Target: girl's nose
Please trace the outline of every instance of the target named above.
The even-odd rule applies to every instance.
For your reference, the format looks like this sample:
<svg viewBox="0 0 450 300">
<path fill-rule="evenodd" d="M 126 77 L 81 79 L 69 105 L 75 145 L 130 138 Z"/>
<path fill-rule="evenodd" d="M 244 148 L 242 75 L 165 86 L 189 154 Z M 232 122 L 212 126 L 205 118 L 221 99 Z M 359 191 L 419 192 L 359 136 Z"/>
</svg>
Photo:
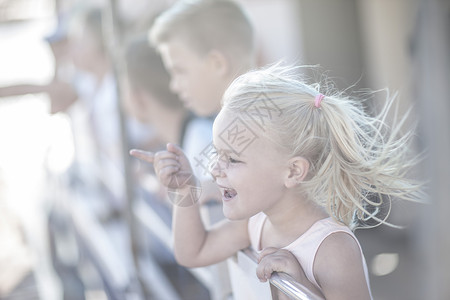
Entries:
<svg viewBox="0 0 450 300">
<path fill-rule="evenodd" d="M 225 175 L 224 171 L 224 167 L 220 160 L 221 159 L 216 159 L 211 163 L 209 167 L 209 171 L 214 180 L 219 177 L 224 177 Z"/>
</svg>

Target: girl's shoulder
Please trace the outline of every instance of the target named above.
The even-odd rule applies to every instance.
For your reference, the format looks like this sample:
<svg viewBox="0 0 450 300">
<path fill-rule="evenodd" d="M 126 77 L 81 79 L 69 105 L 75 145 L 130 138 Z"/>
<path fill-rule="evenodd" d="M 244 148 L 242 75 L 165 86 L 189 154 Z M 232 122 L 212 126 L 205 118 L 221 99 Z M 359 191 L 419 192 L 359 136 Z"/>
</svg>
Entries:
<svg viewBox="0 0 450 300">
<path fill-rule="evenodd" d="M 333 234 L 341 232 L 349 235 L 354 236 L 353 232 L 349 228 L 348 226 L 341 224 L 329 217 L 318 220 L 312 226 L 288 247 L 295 247 L 300 244 L 314 245 L 316 251 L 317 249 L 322 243 L 326 238 Z"/>
<path fill-rule="evenodd" d="M 339 223 L 330 217 L 319 221 L 311 229 L 310 235 L 316 239 L 316 247 L 315 252 L 316 260 L 321 260 L 321 256 L 322 256 L 328 259 L 333 259 L 339 257 L 343 257 L 350 253 L 352 259 L 357 259 L 361 262 L 362 249 L 356 237 L 349 227 Z"/>
<path fill-rule="evenodd" d="M 329 235 L 323 241 L 317 251 L 313 265 L 313 271 L 314 277 L 319 286 L 329 295 L 342 293 L 342 286 L 346 286 L 351 287 L 352 299 L 372 299 L 370 291 L 368 272 L 365 260 L 359 243 L 355 236 L 346 232 L 340 231 Z"/>
<path fill-rule="evenodd" d="M 317 250 L 316 259 L 321 260 L 320 257 L 327 258 L 323 261 L 330 259 L 334 259 L 338 260 L 342 258 L 348 257 L 352 259 L 357 259 L 361 260 L 361 256 L 362 252 L 361 247 L 358 241 L 353 233 L 349 230 L 350 231 L 336 231 L 332 232 L 325 237 L 321 242 Z M 351 256 L 347 255 L 351 253 Z"/>
<path fill-rule="evenodd" d="M 322 262 L 322 253 L 336 257 L 335 252 L 356 246 L 356 248 L 360 252 L 359 244 L 351 230 L 348 227 L 337 222 L 330 217 L 316 221 L 304 234 L 285 248 L 294 254 L 304 269 L 305 273 L 309 280 L 316 284 L 315 275 L 316 266 L 318 261 Z M 358 257 L 362 257 L 360 253 Z"/>
</svg>

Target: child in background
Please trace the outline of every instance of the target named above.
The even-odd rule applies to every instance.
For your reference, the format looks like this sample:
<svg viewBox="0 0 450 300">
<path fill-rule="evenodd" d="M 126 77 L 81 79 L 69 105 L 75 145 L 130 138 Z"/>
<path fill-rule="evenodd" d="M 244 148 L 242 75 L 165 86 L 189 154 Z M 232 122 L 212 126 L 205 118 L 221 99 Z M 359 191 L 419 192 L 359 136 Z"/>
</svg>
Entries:
<svg viewBox="0 0 450 300">
<path fill-rule="evenodd" d="M 127 45 L 125 60 L 126 60 L 128 80 L 127 85 L 127 95 L 125 100 L 125 106 L 127 113 L 141 122 L 152 126 L 155 130 L 160 139 L 164 144 L 170 141 L 176 141 L 182 146 L 185 127 L 189 123 L 190 117 L 187 111 L 183 106 L 176 94 L 171 91 L 169 87 L 170 79 L 169 75 L 164 66 L 160 56 L 149 44 L 146 35 L 135 37 Z"/>
<path fill-rule="evenodd" d="M 421 200 L 420 185 L 403 177 L 414 160 L 407 160 L 408 142 L 411 134 L 399 138 L 399 126 L 394 126 L 390 131 L 384 121 L 391 103 L 387 103 L 380 116 L 371 117 L 364 112 L 361 103 L 339 94 L 320 94 L 320 84 L 308 85 L 293 75 L 296 69 L 274 66 L 269 68 L 246 73 L 233 82 L 224 95 L 222 108 L 214 123 L 213 141 L 218 155 L 212 166 L 212 174 L 222 193 L 223 211 L 227 219 L 208 230 L 203 226 L 195 196 L 182 198 L 180 205 L 174 207 L 174 252 L 179 263 L 191 267 L 205 266 L 226 259 L 239 250 L 250 246 L 259 253 L 258 278 L 262 281 L 269 279 L 273 271 L 287 273 L 315 293 L 327 299 L 372 299 L 365 260 L 360 246 L 352 230 L 370 220 L 386 224 L 386 219 L 376 214 L 384 202 L 394 198 L 409 200 Z M 170 143 L 166 150 L 155 154 L 136 150 L 131 151 L 132 155 L 152 163 L 161 182 L 172 189 L 184 189 L 196 184 L 192 169 L 180 148 Z"/>
<path fill-rule="evenodd" d="M 254 45 L 253 28 L 247 16 L 238 4 L 229 0 L 196 0 L 194 1 L 179 1 L 157 18 L 149 33 L 151 42 L 160 52 L 165 65 L 171 75 L 171 87 L 179 96 L 185 105 L 198 115 L 204 117 L 216 116 L 220 109 L 220 101 L 226 88 L 236 77 L 252 68 L 254 64 Z"/>
<path fill-rule="evenodd" d="M 203 0 L 187 1 L 181 0 L 165 11 L 156 19 L 149 33 L 150 41 L 161 54 L 164 63 L 171 76 L 171 89 L 176 93 L 187 108 L 195 113 L 198 117 L 191 121 L 186 128 L 184 142 L 182 147 L 192 163 L 197 177 L 203 182 L 202 189 L 203 197 L 207 197 L 207 190 L 212 190 L 208 185 L 211 181 L 207 168 L 203 160 L 203 154 L 207 152 L 211 145 L 213 121 L 220 109 L 220 101 L 225 90 L 236 77 L 252 68 L 254 64 L 254 35 L 252 26 L 246 14 L 238 4 L 229 0 Z M 205 198 L 202 202 L 210 200 Z M 218 194 L 217 188 L 213 186 Z"/>
<path fill-rule="evenodd" d="M 53 77 L 50 82 L 43 84 L 22 83 L 20 84 L 0 87 L 0 98 L 5 97 L 11 97 L 32 94 L 44 93 L 48 95 L 50 102 L 50 113 L 64 112 L 76 101 L 78 96 L 76 90 L 72 84 L 74 73 L 73 67 L 70 56 L 70 38 L 67 33 L 68 30 L 69 16 L 61 17 L 58 20 L 58 24 L 53 33 L 46 37 L 45 40 L 49 46 L 54 59 L 54 72 Z"/>
</svg>

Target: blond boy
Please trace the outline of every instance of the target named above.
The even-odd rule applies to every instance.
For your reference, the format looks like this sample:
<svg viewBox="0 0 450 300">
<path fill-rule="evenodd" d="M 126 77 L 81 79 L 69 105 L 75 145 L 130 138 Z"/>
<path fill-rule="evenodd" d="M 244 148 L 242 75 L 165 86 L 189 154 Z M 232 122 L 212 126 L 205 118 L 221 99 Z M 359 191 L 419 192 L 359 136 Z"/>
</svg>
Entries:
<svg viewBox="0 0 450 300">
<path fill-rule="evenodd" d="M 207 117 L 216 115 L 220 109 L 220 101 L 225 90 L 236 77 L 252 68 L 254 63 L 254 45 L 253 28 L 246 14 L 238 4 L 229 0 L 206 0 L 186 1 L 182 0 L 177 2 L 169 9 L 159 16 L 149 32 L 150 39 L 160 52 L 165 65 L 171 75 L 171 89 L 177 93 L 186 106 L 200 116 Z"/>
<path fill-rule="evenodd" d="M 180 0 L 158 17 L 153 24 L 149 32 L 150 41 L 160 53 L 165 66 L 171 76 L 170 86 L 187 108 L 199 116 L 188 124 L 185 132 L 183 149 L 194 167 L 194 172 L 201 182 L 202 192 L 200 201 L 204 202 L 213 199 L 220 201 L 220 195 L 207 169 L 208 161 L 208 153 L 212 140 L 212 126 L 214 118 L 220 110 L 222 96 L 226 89 L 233 80 L 250 69 L 254 66 L 254 34 L 252 25 L 248 17 L 240 5 L 230 0 Z"/>
</svg>

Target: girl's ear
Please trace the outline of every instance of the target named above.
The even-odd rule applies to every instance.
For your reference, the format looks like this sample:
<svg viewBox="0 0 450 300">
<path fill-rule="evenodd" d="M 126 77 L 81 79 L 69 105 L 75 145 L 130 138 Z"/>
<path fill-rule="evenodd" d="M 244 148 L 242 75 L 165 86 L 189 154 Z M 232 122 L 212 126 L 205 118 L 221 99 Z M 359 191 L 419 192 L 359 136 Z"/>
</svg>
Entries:
<svg viewBox="0 0 450 300">
<path fill-rule="evenodd" d="M 306 159 L 302 157 L 298 156 L 289 160 L 288 170 L 288 174 L 285 179 L 285 186 L 288 188 L 292 188 L 296 186 L 302 182 L 307 175 L 309 170 L 310 165 L 307 159 Z"/>
<path fill-rule="evenodd" d="M 227 58 L 221 51 L 216 50 L 212 49 L 208 54 L 207 60 L 210 65 L 213 71 L 217 74 L 221 76 L 225 76 L 229 73 L 230 69 L 230 64 Z"/>
</svg>

